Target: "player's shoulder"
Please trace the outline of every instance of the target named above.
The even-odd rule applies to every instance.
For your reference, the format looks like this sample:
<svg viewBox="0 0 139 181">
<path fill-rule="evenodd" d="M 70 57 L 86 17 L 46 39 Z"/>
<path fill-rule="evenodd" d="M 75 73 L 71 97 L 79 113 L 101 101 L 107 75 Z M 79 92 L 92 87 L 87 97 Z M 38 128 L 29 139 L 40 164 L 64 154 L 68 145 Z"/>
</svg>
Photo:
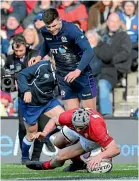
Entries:
<svg viewBox="0 0 139 181">
<path fill-rule="evenodd" d="M 68 35 L 72 35 L 70 36 L 81 33 L 81 31 L 75 24 L 71 22 L 63 21 L 64 31 L 66 31 Z"/>
<path fill-rule="evenodd" d="M 69 27 L 67 28 L 75 27 L 75 25 L 71 22 L 66 21 L 62 20 L 63 25 L 65 28 Z"/>
<path fill-rule="evenodd" d="M 89 108 L 85 108 L 93 118 L 102 118 L 103 120 L 103 116 L 97 111 L 93 109 Z"/>
<path fill-rule="evenodd" d="M 44 25 L 40 30 L 42 34 L 46 34 L 49 33 L 46 27 Z"/>
</svg>

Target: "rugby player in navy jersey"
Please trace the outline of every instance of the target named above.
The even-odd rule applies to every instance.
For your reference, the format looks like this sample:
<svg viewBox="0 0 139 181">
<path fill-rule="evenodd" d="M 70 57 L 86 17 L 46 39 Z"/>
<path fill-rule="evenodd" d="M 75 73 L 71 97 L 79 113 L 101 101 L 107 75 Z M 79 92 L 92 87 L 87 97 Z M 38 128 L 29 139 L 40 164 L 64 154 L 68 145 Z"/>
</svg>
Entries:
<svg viewBox="0 0 139 181">
<path fill-rule="evenodd" d="M 56 76 L 58 80 L 61 91 L 61 95 L 63 99 L 66 110 L 79 107 L 79 100 L 82 100 L 82 107 L 89 107 L 95 109 L 96 107 L 96 89 L 95 85 L 94 80 L 91 74 L 91 70 L 88 64 L 94 56 L 93 50 L 90 46 L 88 41 L 81 30 L 77 26 L 72 23 L 61 20 L 56 9 L 51 8 L 44 11 L 42 18 L 46 26 L 43 27 L 41 31 L 44 38 L 44 42 L 40 51 L 40 55 L 31 59 L 29 63 L 31 64 L 40 60 L 51 52 L 53 54 L 56 64 Z"/>
<path fill-rule="evenodd" d="M 87 39 L 81 30 L 77 26 L 72 23 L 61 20 L 56 9 L 51 8 L 44 11 L 42 16 L 43 22 L 44 20 L 45 26 L 40 30 L 44 38 L 44 42 L 41 49 L 39 56 L 31 58 L 28 65 L 30 65 L 40 61 L 42 59 L 51 53 L 53 55 L 56 65 L 56 76 L 60 89 L 62 98 L 64 101 L 64 106 L 66 110 L 72 109 L 80 107 L 80 100 L 83 108 L 88 107 L 96 110 L 96 88 L 93 76 L 89 64 L 94 55 L 93 49 L 91 47 Z"/>
<path fill-rule="evenodd" d="M 30 161 L 29 154 L 29 150 L 34 141 L 33 137 L 36 133 L 38 129 L 38 118 L 41 114 L 45 114 L 48 118 L 52 118 L 59 117 L 59 116 L 64 110 L 59 102 L 54 96 L 54 92 L 53 91 L 55 87 L 55 76 L 53 68 L 49 61 L 48 61 L 43 60 L 38 63 L 32 66 L 26 68 L 19 72 L 17 76 L 18 86 L 21 97 L 19 103 L 19 110 L 20 108 L 22 118 L 23 118 L 26 129 L 26 134 L 23 139 L 22 144 L 22 164 L 25 164 Z"/>
</svg>

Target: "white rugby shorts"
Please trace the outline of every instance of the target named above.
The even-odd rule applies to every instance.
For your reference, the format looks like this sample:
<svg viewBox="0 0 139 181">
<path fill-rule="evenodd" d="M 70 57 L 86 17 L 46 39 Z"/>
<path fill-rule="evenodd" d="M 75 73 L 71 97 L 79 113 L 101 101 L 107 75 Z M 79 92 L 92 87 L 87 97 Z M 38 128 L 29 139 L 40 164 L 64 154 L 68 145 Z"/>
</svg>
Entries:
<svg viewBox="0 0 139 181">
<path fill-rule="evenodd" d="M 99 144 L 84 137 L 79 134 L 73 130 L 69 128 L 66 126 L 64 126 L 61 131 L 61 132 L 65 137 L 68 141 L 74 144 L 75 142 L 79 141 L 84 151 L 87 152 L 94 150 L 96 150 L 96 149 L 101 147 Z"/>
</svg>

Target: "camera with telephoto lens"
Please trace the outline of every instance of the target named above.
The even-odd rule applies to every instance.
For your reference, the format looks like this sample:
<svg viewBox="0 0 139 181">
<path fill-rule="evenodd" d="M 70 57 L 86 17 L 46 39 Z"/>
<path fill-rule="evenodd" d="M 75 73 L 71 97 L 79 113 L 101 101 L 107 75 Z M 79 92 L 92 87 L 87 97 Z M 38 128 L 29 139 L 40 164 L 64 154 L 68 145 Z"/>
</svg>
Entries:
<svg viewBox="0 0 139 181">
<path fill-rule="evenodd" d="M 17 66 L 11 65 L 10 64 L 10 69 L 5 69 L 1 79 L 1 89 L 4 91 L 8 92 L 12 92 L 16 91 L 16 87 L 15 82 L 16 78 L 16 74 L 22 69 L 20 64 L 15 65 Z"/>
</svg>

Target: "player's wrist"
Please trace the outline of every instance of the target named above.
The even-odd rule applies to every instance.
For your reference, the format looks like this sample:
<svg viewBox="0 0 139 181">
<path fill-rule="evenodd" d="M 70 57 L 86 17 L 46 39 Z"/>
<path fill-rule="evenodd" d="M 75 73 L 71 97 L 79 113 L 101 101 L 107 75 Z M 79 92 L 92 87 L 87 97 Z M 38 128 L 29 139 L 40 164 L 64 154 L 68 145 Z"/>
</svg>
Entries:
<svg viewBox="0 0 139 181">
<path fill-rule="evenodd" d="M 77 68 L 75 71 L 79 73 L 81 73 L 81 70 Z"/>
<path fill-rule="evenodd" d="M 49 134 L 45 131 L 42 131 L 43 135 L 46 136 Z"/>
</svg>

